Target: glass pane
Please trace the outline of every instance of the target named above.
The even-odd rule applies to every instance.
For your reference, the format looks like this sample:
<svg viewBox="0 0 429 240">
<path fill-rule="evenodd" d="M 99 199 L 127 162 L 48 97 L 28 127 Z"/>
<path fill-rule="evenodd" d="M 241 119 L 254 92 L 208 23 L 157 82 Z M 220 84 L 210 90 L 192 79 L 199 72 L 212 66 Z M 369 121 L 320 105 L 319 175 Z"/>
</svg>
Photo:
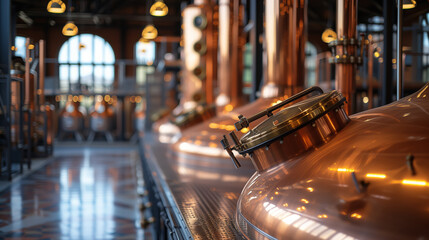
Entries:
<svg viewBox="0 0 429 240">
<path fill-rule="evenodd" d="M 80 67 L 81 85 L 81 89 L 84 90 L 92 90 L 93 88 L 93 66 L 91 65 L 84 65 Z"/>
<path fill-rule="evenodd" d="M 106 87 L 106 90 L 110 90 L 113 89 L 114 75 L 114 66 L 105 66 L 104 69 L 104 78 L 105 82 L 104 83 Z"/>
<path fill-rule="evenodd" d="M 136 60 L 138 64 L 145 64 L 149 62 L 153 62 L 155 59 L 155 42 L 140 42 L 140 41 L 136 43 L 135 49 L 136 53 L 135 51 Z"/>
<path fill-rule="evenodd" d="M 61 91 L 67 91 L 69 88 L 69 66 L 67 65 L 60 65 L 59 70 L 59 86 Z"/>
<path fill-rule="evenodd" d="M 94 63 L 99 64 L 103 63 L 104 53 L 104 40 L 99 37 L 95 37 L 94 40 Z"/>
<path fill-rule="evenodd" d="M 70 73 L 70 78 L 71 86 L 72 84 L 71 90 L 74 91 L 79 89 L 78 86 L 79 69 L 78 66 L 74 65 L 75 66 L 71 65 L 70 68 L 69 75 Z"/>
<path fill-rule="evenodd" d="M 89 34 L 82 34 L 80 38 L 79 48 L 80 54 L 80 62 L 83 63 L 92 63 L 93 61 L 93 35 Z"/>
<path fill-rule="evenodd" d="M 67 42 L 65 42 L 62 46 L 59 52 L 59 58 L 58 56 L 59 60 L 58 58 L 59 63 L 67 63 L 68 61 L 68 55 L 69 57 L 68 51 L 69 43 Z"/>
<path fill-rule="evenodd" d="M 104 44 L 104 63 L 109 64 L 113 64 L 115 61 L 115 56 L 112 47 L 106 41 Z"/>
<path fill-rule="evenodd" d="M 79 57 L 78 59 L 79 53 L 79 35 L 71 38 L 67 41 L 69 45 L 68 47 L 69 57 L 69 62 L 72 63 L 78 63 Z"/>
<path fill-rule="evenodd" d="M 103 66 L 95 66 L 94 69 L 94 91 L 97 92 L 102 92 L 103 90 L 103 74 L 104 76 Z"/>
<path fill-rule="evenodd" d="M 17 36 L 15 39 L 15 45 L 16 49 L 15 56 L 18 56 L 23 58 L 24 59 L 25 59 L 26 51 L 25 43 L 26 41 L 25 37 Z"/>
<path fill-rule="evenodd" d="M 136 69 L 136 79 L 137 85 L 144 85 L 144 84 L 146 80 L 146 76 L 144 66 L 137 66 Z"/>
</svg>

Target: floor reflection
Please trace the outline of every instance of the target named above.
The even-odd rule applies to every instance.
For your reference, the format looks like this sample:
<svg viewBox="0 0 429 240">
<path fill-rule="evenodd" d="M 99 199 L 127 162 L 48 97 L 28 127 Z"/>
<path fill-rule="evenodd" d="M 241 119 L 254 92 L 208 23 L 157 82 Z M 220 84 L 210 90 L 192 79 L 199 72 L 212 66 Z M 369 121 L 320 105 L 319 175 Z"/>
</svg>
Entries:
<svg viewBox="0 0 429 240">
<path fill-rule="evenodd" d="M 23 239 L 150 239 L 150 234 L 139 228 L 136 222 L 138 218 L 135 172 L 135 162 L 139 159 L 137 149 L 125 148 L 113 148 L 76 148 L 72 150 L 62 150 L 57 153 L 54 161 L 27 177 L 13 184 L 8 188 L 0 193 L 0 239 L 6 238 Z"/>
</svg>

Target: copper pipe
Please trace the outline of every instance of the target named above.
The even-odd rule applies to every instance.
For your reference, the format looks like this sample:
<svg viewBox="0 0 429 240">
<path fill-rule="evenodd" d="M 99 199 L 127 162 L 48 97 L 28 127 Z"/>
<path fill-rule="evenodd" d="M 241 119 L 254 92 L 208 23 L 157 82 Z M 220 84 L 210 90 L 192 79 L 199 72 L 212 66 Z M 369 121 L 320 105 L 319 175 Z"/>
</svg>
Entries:
<svg viewBox="0 0 429 240">
<path fill-rule="evenodd" d="M 369 42 L 368 47 L 368 109 L 371 109 L 373 105 L 373 57 L 373 47 L 371 42 Z"/>
<path fill-rule="evenodd" d="M 339 39 L 343 38 L 350 39 L 356 39 L 357 13 L 357 0 L 337 0 L 337 34 Z M 352 107 L 354 99 L 355 80 L 356 70 L 356 66 L 351 63 L 342 63 L 336 65 L 336 89 L 342 93 L 346 98 L 348 102 L 345 105 L 345 110 L 349 115 L 352 111 Z M 350 56 L 355 56 L 356 50 L 356 45 L 350 45 L 346 46 L 337 46 L 336 51 L 337 55 L 342 56 L 346 54 Z"/>
<path fill-rule="evenodd" d="M 231 36 L 230 23 L 230 0 L 220 0 L 219 5 L 219 39 L 218 43 L 219 47 L 219 57 L 218 78 L 219 94 L 216 100 L 217 106 L 225 106 L 231 102 L 231 89 L 229 79 L 231 77 L 230 72 L 230 40 Z"/>
<path fill-rule="evenodd" d="M 217 63 L 216 38 L 215 30 L 213 22 L 214 22 L 213 18 L 214 12 L 214 4 L 212 4 L 210 0 L 208 3 L 204 5 L 205 13 L 207 20 L 207 29 L 204 31 L 206 36 L 207 52 L 205 58 L 206 72 L 206 76 L 205 81 L 203 80 L 204 87 L 206 100 L 207 104 L 212 104 L 214 101 L 214 91 L 213 93 L 214 85 L 214 80 L 216 77 L 217 72 L 216 71 L 217 67 Z"/>
<path fill-rule="evenodd" d="M 37 92 L 37 93 L 39 96 L 39 102 L 40 106 L 43 106 L 45 102 L 44 90 L 45 90 L 44 86 L 45 74 L 45 42 L 44 40 L 40 40 L 39 43 L 39 88 Z"/>
<path fill-rule="evenodd" d="M 291 52 L 293 60 L 293 69 L 290 75 L 293 75 L 292 82 L 292 94 L 296 94 L 304 89 L 306 68 L 305 70 L 305 46 L 307 39 L 306 28 L 307 30 L 307 0 L 294 0 L 293 9 L 293 29 L 292 34 L 295 38 L 292 44 L 293 47 Z"/>
<path fill-rule="evenodd" d="M 235 106 L 240 104 L 242 96 L 242 74 L 241 76 L 242 70 L 242 56 L 241 51 L 242 47 L 240 44 L 241 31 L 240 26 L 240 0 L 233 0 L 233 11 L 232 28 L 231 37 L 232 35 L 231 44 L 231 57 L 232 61 L 230 66 L 231 70 L 230 72 L 231 74 L 230 78 L 231 90 L 230 97 L 231 95 L 231 103 Z"/>
<path fill-rule="evenodd" d="M 31 109 L 30 105 L 32 101 L 30 100 L 31 94 L 31 89 L 30 84 L 31 86 L 30 79 L 30 51 L 29 47 L 30 43 L 30 39 L 28 38 L 26 38 L 26 45 L 25 43 L 26 48 L 25 67 L 25 87 L 24 85 L 25 92 L 24 105 L 25 105 Z"/>
<path fill-rule="evenodd" d="M 265 30 L 267 62 L 267 79 L 261 94 L 264 98 L 280 96 L 284 94 L 290 95 L 294 92 L 304 87 L 305 75 L 305 54 L 304 50 L 306 37 L 306 0 L 293 0 L 281 5 L 279 0 L 267 0 L 265 8 L 265 20 L 266 18 Z"/>
<path fill-rule="evenodd" d="M 280 14 L 280 4 L 279 0 L 267 0 L 265 7 L 265 37 L 266 43 L 267 65 L 267 79 L 261 91 L 261 96 L 264 98 L 276 97 L 284 94 L 285 89 L 290 86 L 291 78 L 286 73 L 291 71 L 290 67 L 292 63 L 290 57 L 288 44 L 290 41 L 289 37 L 290 25 L 289 23 L 291 14 L 289 6 L 285 6 L 283 10 L 285 14 Z"/>
</svg>

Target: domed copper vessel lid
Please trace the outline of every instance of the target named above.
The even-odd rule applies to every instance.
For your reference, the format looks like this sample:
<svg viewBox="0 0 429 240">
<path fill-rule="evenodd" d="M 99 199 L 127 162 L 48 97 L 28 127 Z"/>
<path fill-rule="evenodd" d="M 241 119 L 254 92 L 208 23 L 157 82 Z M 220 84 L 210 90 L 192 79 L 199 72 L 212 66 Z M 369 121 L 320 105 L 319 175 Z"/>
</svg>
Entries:
<svg viewBox="0 0 429 240">
<path fill-rule="evenodd" d="M 240 121 L 235 124 L 237 130 L 249 126 L 250 123 L 264 116 L 269 116 L 267 119 L 252 129 L 238 141 L 234 132 L 230 132 L 230 136 L 234 142 L 235 146 L 231 148 L 225 136 L 221 142 L 231 157 L 237 168 L 240 165 L 231 150 L 235 150 L 244 155 L 249 154 L 257 170 L 262 171 L 275 164 L 302 153 L 309 149 L 317 147 L 326 142 L 345 126 L 349 120 L 342 107 L 346 99 L 338 92 L 334 90 L 328 93 L 324 93 L 319 87 L 313 87 L 299 93 L 284 101 L 270 108 L 247 119 L 240 115 Z M 277 110 L 292 102 L 304 97 L 313 92 L 319 92 L 319 95 L 308 98 L 285 108 L 273 115 L 273 111 Z"/>
<path fill-rule="evenodd" d="M 325 93 L 302 101 L 286 108 L 280 111 L 257 126 L 250 131 L 240 139 L 241 145 L 241 149 L 240 153 L 247 153 L 260 146 L 265 145 L 293 132 L 323 115 L 342 104 L 346 99 L 338 92 L 334 90 L 329 93 Z"/>
</svg>

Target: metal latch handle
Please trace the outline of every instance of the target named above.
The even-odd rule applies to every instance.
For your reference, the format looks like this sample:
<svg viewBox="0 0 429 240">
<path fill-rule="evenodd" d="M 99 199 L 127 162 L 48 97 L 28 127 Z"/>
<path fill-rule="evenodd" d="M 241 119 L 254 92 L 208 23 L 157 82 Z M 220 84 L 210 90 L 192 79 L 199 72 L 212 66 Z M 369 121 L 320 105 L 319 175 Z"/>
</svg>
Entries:
<svg viewBox="0 0 429 240">
<path fill-rule="evenodd" d="M 239 131 L 244 128 L 248 127 L 250 123 L 264 116 L 272 116 L 272 112 L 282 107 L 287 104 L 292 102 L 309 94 L 316 91 L 320 93 L 321 94 L 323 94 L 323 90 L 319 87 L 318 86 L 314 86 L 310 88 L 309 88 L 298 93 L 285 100 L 254 115 L 247 119 L 242 115 L 238 115 L 239 121 L 234 124 L 235 127 L 237 131 Z"/>
</svg>

